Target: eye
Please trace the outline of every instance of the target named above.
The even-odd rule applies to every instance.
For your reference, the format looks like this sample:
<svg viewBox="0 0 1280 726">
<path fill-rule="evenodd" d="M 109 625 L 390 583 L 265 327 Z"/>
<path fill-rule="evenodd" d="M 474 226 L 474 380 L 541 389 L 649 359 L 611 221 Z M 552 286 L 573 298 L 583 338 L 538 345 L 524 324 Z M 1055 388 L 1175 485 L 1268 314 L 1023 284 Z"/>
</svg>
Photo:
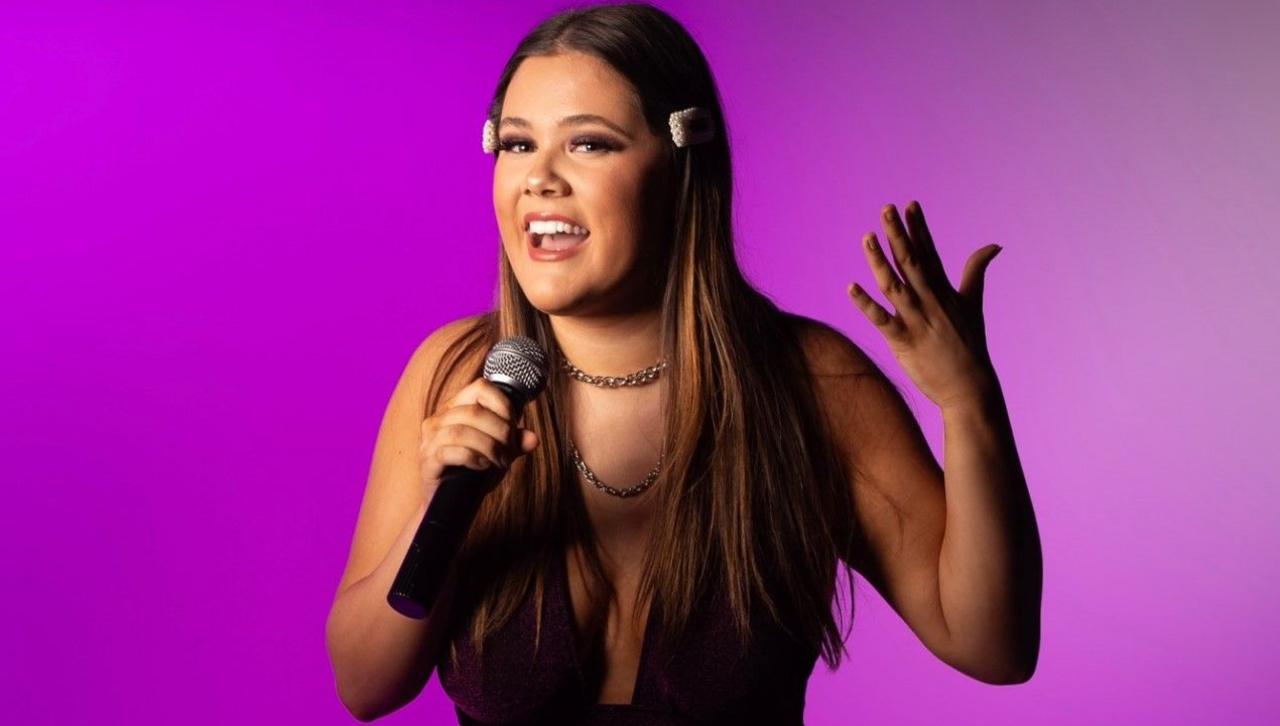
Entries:
<svg viewBox="0 0 1280 726">
<path fill-rule="evenodd" d="M 571 142 L 571 146 L 587 146 L 594 147 L 587 153 L 594 153 L 613 150 L 618 148 L 609 141 L 600 137 L 577 137 Z M 515 147 L 527 146 L 531 144 L 527 139 L 520 137 L 507 137 L 500 140 L 498 146 L 500 151 L 520 153 Z"/>
<path fill-rule="evenodd" d="M 529 143 L 525 140 L 517 137 L 513 138 L 504 138 L 500 140 L 498 147 L 500 151 L 512 152 L 514 146 L 523 145 Z"/>
<path fill-rule="evenodd" d="M 581 137 L 573 140 L 573 145 L 583 145 L 597 147 L 597 150 L 606 151 L 616 148 L 607 140 L 599 137 Z"/>
</svg>

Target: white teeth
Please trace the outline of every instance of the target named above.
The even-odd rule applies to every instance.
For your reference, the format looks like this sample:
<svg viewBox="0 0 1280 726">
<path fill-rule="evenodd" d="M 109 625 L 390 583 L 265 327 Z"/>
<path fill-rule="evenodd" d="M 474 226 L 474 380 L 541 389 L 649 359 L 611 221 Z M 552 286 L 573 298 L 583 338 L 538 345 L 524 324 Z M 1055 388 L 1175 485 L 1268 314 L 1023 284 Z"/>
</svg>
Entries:
<svg viewBox="0 0 1280 726">
<path fill-rule="evenodd" d="M 585 235 L 589 233 L 585 228 L 559 221 L 551 220 L 546 221 L 542 220 L 531 220 L 528 225 L 528 232 L 542 235 L 564 233 L 576 235 Z"/>
</svg>

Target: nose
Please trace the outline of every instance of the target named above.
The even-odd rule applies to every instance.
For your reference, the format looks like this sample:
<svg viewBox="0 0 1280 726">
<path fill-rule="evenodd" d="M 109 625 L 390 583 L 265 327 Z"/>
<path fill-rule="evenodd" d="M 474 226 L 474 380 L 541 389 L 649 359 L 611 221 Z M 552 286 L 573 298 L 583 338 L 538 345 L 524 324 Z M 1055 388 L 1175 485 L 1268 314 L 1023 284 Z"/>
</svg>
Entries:
<svg viewBox="0 0 1280 726">
<path fill-rule="evenodd" d="M 563 179 L 553 173 L 548 164 L 544 163 L 530 170 L 526 178 L 525 193 L 534 196 L 541 197 L 561 195 L 565 193 L 567 186 Z"/>
</svg>

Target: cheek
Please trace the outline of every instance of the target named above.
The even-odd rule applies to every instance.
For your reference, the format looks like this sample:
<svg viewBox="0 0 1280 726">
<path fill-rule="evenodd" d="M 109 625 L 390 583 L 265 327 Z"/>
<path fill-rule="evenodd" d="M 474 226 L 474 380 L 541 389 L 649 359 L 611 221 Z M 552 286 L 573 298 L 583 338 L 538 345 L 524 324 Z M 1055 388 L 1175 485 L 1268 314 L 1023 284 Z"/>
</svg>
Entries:
<svg viewBox="0 0 1280 726">
<path fill-rule="evenodd" d="M 646 202 L 647 191 L 641 179 L 629 178 L 613 178 L 608 185 L 602 185 L 593 193 L 591 203 L 594 208 L 604 213 L 605 227 L 611 237 L 616 237 L 619 243 L 636 244 L 645 233 L 647 210 L 650 205 Z"/>
<path fill-rule="evenodd" d="M 516 206 L 517 198 L 508 191 L 508 187 L 500 178 L 495 177 L 493 192 L 493 209 L 503 244 L 509 247 L 514 242 L 519 241 L 523 231 L 516 228 L 518 223 L 514 220 L 516 212 Z"/>
</svg>

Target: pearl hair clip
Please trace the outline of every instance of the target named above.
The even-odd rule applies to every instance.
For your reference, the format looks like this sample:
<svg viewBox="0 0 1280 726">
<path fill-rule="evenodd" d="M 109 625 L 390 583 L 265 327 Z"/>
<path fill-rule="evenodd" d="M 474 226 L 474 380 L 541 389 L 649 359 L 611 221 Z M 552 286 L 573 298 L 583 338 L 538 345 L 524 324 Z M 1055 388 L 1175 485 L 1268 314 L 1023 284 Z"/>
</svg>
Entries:
<svg viewBox="0 0 1280 726">
<path fill-rule="evenodd" d="M 678 148 L 707 141 L 715 137 L 715 129 L 710 112 L 697 106 L 670 113 L 669 125 L 673 142 Z M 498 149 L 497 127 L 492 119 L 487 119 L 484 124 L 482 148 L 486 154 L 495 154 Z"/>
<path fill-rule="evenodd" d="M 495 125 L 492 119 L 487 119 L 484 124 L 483 143 L 483 149 L 486 154 L 492 154 L 496 153 L 498 145 L 497 134 Z"/>
<path fill-rule="evenodd" d="M 715 130 L 711 115 L 707 110 L 695 106 L 671 113 L 669 119 L 669 124 L 673 141 L 677 147 L 683 147 L 704 142 L 714 138 Z"/>
</svg>

